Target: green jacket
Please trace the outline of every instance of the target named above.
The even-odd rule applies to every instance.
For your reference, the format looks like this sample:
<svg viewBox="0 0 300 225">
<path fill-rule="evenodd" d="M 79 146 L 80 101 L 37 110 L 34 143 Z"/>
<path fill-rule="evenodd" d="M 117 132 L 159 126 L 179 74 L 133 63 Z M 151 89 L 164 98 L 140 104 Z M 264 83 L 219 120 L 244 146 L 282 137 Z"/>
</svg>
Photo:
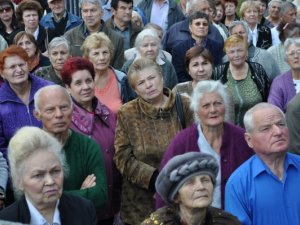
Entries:
<svg viewBox="0 0 300 225">
<path fill-rule="evenodd" d="M 104 162 L 102 154 L 97 143 L 93 140 L 88 137 L 78 133 L 73 130 L 63 148 L 65 154 L 67 163 L 69 167 L 69 174 L 65 177 L 64 182 L 64 191 L 75 195 L 83 197 L 92 201 L 97 209 L 104 205 L 107 199 L 107 188 Z M 94 174 L 96 177 L 96 185 L 93 187 L 80 190 L 82 184 L 86 177 L 91 174 Z"/>
</svg>

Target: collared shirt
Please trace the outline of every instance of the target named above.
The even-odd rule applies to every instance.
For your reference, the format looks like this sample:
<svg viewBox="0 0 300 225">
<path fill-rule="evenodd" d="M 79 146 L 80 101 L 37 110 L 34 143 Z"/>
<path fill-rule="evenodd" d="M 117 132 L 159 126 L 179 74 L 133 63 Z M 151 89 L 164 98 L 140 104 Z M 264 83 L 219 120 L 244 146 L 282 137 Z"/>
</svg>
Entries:
<svg viewBox="0 0 300 225">
<path fill-rule="evenodd" d="M 119 33 L 123 38 L 124 46 L 124 51 L 130 48 L 130 29 L 131 27 L 129 23 L 128 26 L 123 30 L 119 29 L 115 23 L 113 21 L 113 26 L 115 31 Z"/>
<path fill-rule="evenodd" d="M 29 209 L 31 221 L 30 222 L 31 225 L 61 225 L 60 217 L 60 213 L 58 209 L 59 201 L 59 199 L 57 202 L 54 213 L 53 219 L 53 223 L 48 223 L 47 221 L 35 207 L 26 197 L 26 201 Z"/>
<path fill-rule="evenodd" d="M 39 33 L 39 26 L 38 26 L 34 33 L 33 34 L 33 35 L 35 39 L 36 40 L 37 40 Z M 26 29 L 24 30 L 29 33 L 31 32 L 26 31 Z"/>
<path fill-rule="evenodd" d="M 169 2 L 168 0 L 164 0 L 163 4 L 161 5 L 155 0 L 154 0 L 152 6 L 151 14 L 150 18 L 150 22 L 158 25 L 163 28 L 164 32 L 167 30 L 168 26 L 168 16 L 169 6 Z"/>
<path fill-rule="evenodd" d="M 258 34 L 257 25 L 256 25 L 253 31 L 249 28 L 249 32 L 248 39 L 249 37 L 248 43 L 252 42 L 253 46 L 257 47 L 256 46 L 258 38 Z"/>
<path fill-rule="evenodd" d="M 60 19 L 56 19 L 58 18 L 54 16 L 53 12 L 51 12 L 51 16 L 55 21 L 56 22 L 58 23 L 59 22 L 63 19 L 66 18 L 67 14 L 67 11 L 65 10 L 64 14 Z"/>
<path fill-rule="evenodd" d="M 300 197 L 299 193 L 300 187 L 300 156 L 289 153 L 287 152 L 284 167 L 284 173 L 281 181 L 265 164 L 257 155 L 253 156 L 238 168 L 231 176 L 226 184 L 225 197 L 225 210 L 238 217 L 243 225 L 296 225 L 300 224 Z"/>
</svg>

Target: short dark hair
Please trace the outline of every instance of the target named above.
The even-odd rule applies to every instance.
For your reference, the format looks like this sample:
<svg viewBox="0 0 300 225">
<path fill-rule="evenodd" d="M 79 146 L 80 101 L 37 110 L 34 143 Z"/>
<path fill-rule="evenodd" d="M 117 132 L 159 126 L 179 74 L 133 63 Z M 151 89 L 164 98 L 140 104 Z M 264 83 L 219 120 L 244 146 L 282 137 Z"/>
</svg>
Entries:
<svg viewBox="0 0 300 225">
<path fill-rule="evenodd" d="M 207 20 L 209 23 L 209 16 L 205 13 L 198 11 L 194 13 L 189 17 L 189 24 L 193 24 L 191 23 L 196 19 L 203 18 Z"/>
<path fill-rule="evenodd" d="M 80 57 L 71 57 L 65 62 L 62 69 L 60 73 L 62 80 L 67 86 L 71 86 L 70 85 L 72 81 L 72 77 L 75 72 L 82 70 L 87 70 L 91 75 L 94 80 L 95 74 L 95 73 L 93 65 L 90 61 L 84 58 Z"/>
<path fill-rule="evenodd" d="M 40 3 L 34 0 L 23 0 L 18 6 L 16 10 L 16 16 L 19 23 L 23 23 L 23 12 L 26 10 L 32 10 L 37 11 L 39 19 L 40 20 L 42 18 L 44 11 Z"/>
<path fill-rule="evenodd" d="M 133 0 L 112 0 L 111 3 L 111 7 L 115 10 L 117 10 L 118 6 L 118 4 L 120 1 L 124 2 L 128 4 L 132 3 L 132 7 L 133 5 Z"/>
</svg>

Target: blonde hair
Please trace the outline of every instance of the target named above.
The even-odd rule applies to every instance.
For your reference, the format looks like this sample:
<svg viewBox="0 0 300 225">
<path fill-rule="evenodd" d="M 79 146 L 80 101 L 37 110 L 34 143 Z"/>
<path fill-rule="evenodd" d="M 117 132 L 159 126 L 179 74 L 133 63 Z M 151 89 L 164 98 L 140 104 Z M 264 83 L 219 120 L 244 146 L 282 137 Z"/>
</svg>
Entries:
<svg viewBox="0 0 300 225">
<path fill-rule="evenodd" d="M 224 43 L 224 51 L 226 52 L 227 49 L 233 46 L 237 46 L 239 44 L 244 44 L 245 49 L 247 52 L 248 48 L 248 44 L 246 40 L 241 36 L 236 34 L 232 34 L 234 35 L 229 36 Z"/>
<path fill-rule="evenodd" d="M 83 43 L 81 47 L 81 51 L 83 52 L 83 57 L 88 59 L 88 56 L 91 49 L 95 49 L 103 47 L 108 47 L 111 57 L 112 60 L 114 52 L 114 47 L 111 41 L 107 35 L 103 32 L 97 32 L 99 33 L 94 33 L 88 36 Z"/>
<path fill-rule="evenodd" d="M 247 0 L 249 1 L 244 1 L 241 5 L 240 9 L 239 13 L 240 11 L 240 15 L 243 19 L 244 18 L 244 14 L 246 10 L 250 8 L 255 8 L 259 13 L 260 8 L 259 10 L 259 6 L 258 3 L 254 2 L 255 1 L 251 1 Z"/>
</svg>

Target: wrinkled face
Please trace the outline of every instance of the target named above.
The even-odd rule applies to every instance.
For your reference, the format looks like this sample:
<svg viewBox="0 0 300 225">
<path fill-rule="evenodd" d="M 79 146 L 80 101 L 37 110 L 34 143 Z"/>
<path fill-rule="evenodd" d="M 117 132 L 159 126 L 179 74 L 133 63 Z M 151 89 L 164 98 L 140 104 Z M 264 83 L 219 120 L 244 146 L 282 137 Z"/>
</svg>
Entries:
<svg viewBox="0 0 300 225">
<path fill-rule="evenodd" d="M 225 15 L 227 16 L 231 16 L 235 15 L 236 11 L 236 7 L 234 3 L 230 2 L 226 2 L 224 5 L 225 9 Z"/>
<path fill-rule="evenodd" d="M 103 10 L 98 5 L 90 3 L 84 3 L 82 6 L 81 10 L 82 18 L 86 26 L 91 28 L 99 26 L 101 22 L 101 19 L 103 15 Z"/>
<path fill-rule="evenodd" d="M 146 101 L 150 103 L 154 103 L 156 102 L 162 97 L 163 93 L 163 79 L 162 77 L 154 67 L 149 67 L 142 70 L 136 74 L 136 78 L 135 85 L 134 89 L 138 96 Z"/>
<path fill-rule="evenodd" d="M 251 7 L 245 10 L 243 19 L 250 25 L 253 25 L 258 23 L 258 9 L 257 11 L 256 7 Z"/>
<path fill-rule="evenodd" d="M 261 0 L 258 0 L 254 2 L 259 6 L 259 8 L 258 15 L 261 16 L 263 16 L 266 10 L 266 4 L 265 3 L 260 1 Z"/>
<path fill-rule="evenodd" d="M 289 144 L 289 139 L 288 130 L 284 116 L 280 113 L 278 109 L 272 108 L 266 108 L 255 111 L 253 114 L 253 131 L 250 133 L 245 133 L 245 138 L 249 146 L 260 156 L 264 157 L 270 155 L 277 154 L 281 154 L 287 151 Z"/>
<path fill-rule="evenodd" d="M 72 80 L 70 86 L 68 87 L 67 88 L 71 95 L 79 104 L 83 106 L 87 104 L 91 103 L 92 100 L 94 96 L 94 92 L 95 84 L 93 79 L 92 76 L 88 70 L 80 70 L 75 72 L 72 76 Z"/>
<path fill-rule="evenodd" d="M 127 3 L 119 0 L 117 9 L 115 11 L 112 7 L 112 15 L 114 16 L 114 20 L 120 21 L 126 23 L 126 24 L 130 22 L 132 17 L 133 6 L 132 3 Z"/>
<path fill-rule="evenodd" d="M 209 5 L 208 1 L 204 0 L 203 1 L 199 1 L 191 10 L 193 11 L 189 14 L 192 14 L 198 11 L 200 11 L 208 15 L 209 17 L 211 13 L 211 9 Z"/>
<path fill-rule="evenodd" d="M 279 18 L 281 5 L 279 2 L 276 2 L 272 3 L 268 9 L 269 15 L 271 18 Z"/>
<path fill-rule="evenodd" d="M 218 23 L 219 22 L 223 19 L 224 13 L 223 7 L 221 5 L 217 5 L 219 6 L 216 6 L 216 14 L 214 18 L 214 21 Z"/>
<path fill-rule="evenodd" d="M 67 95 L 60 89 L 55 89 L 53 90 L 46 90 L 41 93 L 40 98 L 39 107 L 40 111 L 35 111 L 35 115 L 38 120 L 42 121 L 43 127 L 44 130 L 54 135 L 63 133 L 67 131 L 70 125 L 71 121 L 72 111 L 72 106 Z"/>
<path fill-rule="evenodd" d="M 152 37 L 148 37 L 146 36 L 141 43 L 141 44 L 138 49 L 142 57 L 145 57 L 151 59 L 151 60 L 155 60 L 158 55 L 159 51 L 159 43 L 156 42 Z"/>
<path fill-rule="evenodd" d="M 38 151 L 23 162 L 25 164 L 22 178 L 19 184 L 19 188 L 23 191 L 27 199 L 38 209 L 43 208 L 47 208 L 54 207 L 59 199 L 62 193 L 63 187 L 63 170 L 59 160 L 54 154 L 48 151 Z"/>
<path fill-rule="evenodd" d="M 281 20 L 286 23 L 292 23 L 296 22 L 297 12 L 295 9 L 291 8 L 285 12 L 282 16 Z"/>
<path fill-rule="evenodd" d="M 204 18 L 197 18 L 199 19 L 194 19 L 190 25 L 189 24 L 189 29 L 191 34 L 193 38 L 205 38 L 207 36 L 208 32 L 208 28 L 209 22 Z"/>
<path fill-rule="evenodd" d="M 90 49 L 88 56 L 89 60 L 93 63 L 94 69 L 97 71 L 106 71 L 110 64 L 111 56 L 109 49 L 107 46 L 104 46 L 96 49 Z"/>
<path fill-rule="evenodd" d="M 54 13 L 52 14 L 56 14 L 59 15 L 64 13 L 65 9 L 65 4 L 64 0 L 53 0 L 55 1 L 48 2 L 48 5 L 51 10 Z"/>
<path fill-rule="evenodd" d="M 213 193 L 214 189 L 212 181 L 210 176 L 205 174 L 201 175 L 199 175 L 192 177 L 185 182 L 183 186 L 179 189 L 177 197 L 175 200 L 175 203 L 179 204 L 180 209 L 184 208 L 185 209 L 200 209 L 207 208 L 212 203 L 213 197 Z"/>
<path fill-rule="evenodd" d="M 223 99 L 217 92 L 213 92 L 209 93 L 205 93 L 201 99 L 200 102 L 198 111 L 198 115 L 201 121 L 201 126 L 210 127 L 215 127 L 220 125 L 223 124 L 225 115 L 225 107 Z"/>
<path fill-rule="evenodd" d="M 23 13 L 22 17 L 25 28 L 26 29 L 36 30 L 38 27 L 39 23 L 39 19 L 38 12 L 34 10 L 24 10 Z"/>
<path fill-rule="evenodd" d="M 65 62 L 69 57 L 70 56 L 69 53 L 68 48 L 63 44 L 52 49 L 49 53 L 49 58 L 52 65 L 55 70 L 60 71 L 62 68 Z"/>
<path fill-rule="evenodd" d="M 292 70 L 300 70 L 300 46 L 295 44 L 291 44 L 287 49 L 286 52 L 286 56 L 287 62 L 290 66 Z"/>
<path fill-rule="evenodd" d="M 29 70 L 26 62 L 20 57 L 16 55 L 14 56 L 6 57 L 5 59 L 3 71 L 1 71 L 1 76 L 11 85 L 18 85 L 28 81 L 28 76 Z"/>
<path fill-rule="evenodd" d="M 16 44 L 24 49 L 27 53 L 30 58 L 34 56 L 36 52 L 36 49 L 37 51 L 35 44 L 26 36 L 28 35 L 24 35 L 23 37 L 19 39 L 19 40 Z"/>
<path fill-rule="evenodd" d="M 13 10 L 11 6 L 7 4 L 3 4 L 5 5 L 1 5 L 0 8 L 0 17 L 1 21 L 3 21 L 8 22 L 12 20 L 13 12 Z"/>
<path fill-rule="evenodd" d="M 243 26 L 242 25 L 239 25 L 235 26 L 233 29 L 232 27 L 231 34 L 231 35 L 235 34 L 239 35 L 243 37 L 245 41 L 248 39 L 248 36 Z"/>
<path fill-rule="evenodd" d="M 139 13 L 132 13 L 132 16 L 131 21 L 139 27 L 142 27 L 143 25 L 141 18 L 138 14 Z"/>
<path fill-rule="evenodd" d="M 246 51 L 245 46 L 243 43 L 239 43 L 228 47 L 225 49 L 226 53 L 227 56 L 230 63 L 234 66 L 238 66 L 242 65 L 245 61 L 247 57 L 247 49 Z"/>
<path fill-rule="evenodd" d="M 192 77 L 193 81 L 200 82 L 198 81 L 205 80 L 209 80 L 211 77 L 213 69 L 212 64 L 206 59 L 202 56 L 198 56 L 193 58 L 190 60 L 188 71 L 189 75 Z"/>
</svg>

